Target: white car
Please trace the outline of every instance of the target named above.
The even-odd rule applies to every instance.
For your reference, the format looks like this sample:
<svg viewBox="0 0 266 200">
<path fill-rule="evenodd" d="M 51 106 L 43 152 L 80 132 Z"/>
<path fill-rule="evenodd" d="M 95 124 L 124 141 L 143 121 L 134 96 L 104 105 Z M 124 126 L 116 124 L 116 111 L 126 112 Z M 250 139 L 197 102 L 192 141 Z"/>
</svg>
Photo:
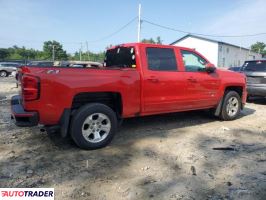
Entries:
<svg viewBox="0 0 266 200">
<path fill-rule="evenodd" d="M 0 77 L 6 77 L 13 73 L 13 72 L 16 73 L 17 69 L 20 65 L 19 63 L 3 62 L 1 62 L 0 65 Z"/>
</svg>

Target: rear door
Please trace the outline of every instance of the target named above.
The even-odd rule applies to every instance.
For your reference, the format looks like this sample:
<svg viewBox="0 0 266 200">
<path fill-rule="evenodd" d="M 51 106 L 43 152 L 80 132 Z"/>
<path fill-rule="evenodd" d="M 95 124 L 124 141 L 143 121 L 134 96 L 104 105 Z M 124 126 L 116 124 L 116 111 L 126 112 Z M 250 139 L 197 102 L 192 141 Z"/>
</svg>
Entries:
<svg viewBox="0 0 266 200">
<path fill-rule="evenodd" d="M 181 52 L 184 68 L 185 70 L 184 77 L 186 80 L 186 91 L 187 101 L 191 109 L 203 108 L 212 106 L 217 105 L 219 98 L 218 93 L 219 95 L 219 89 L 221 82 L 221 80 L 218 73 L 214 72 L 215 73 L 207 73 L 205 65 L 209 62 L 205 58 L 196 52 L 191 50 L 183 49 Z"/>
<path fill-rule="evenodd" d="M 143 61 L 142 67 L 143 75 L 142 95 L 143 99 L 143 110 L 144 114 L 160 113 L 167 112 L 172 112 L 184 109 L 185 96 L 185 80 L 183 74 L 183 72 L 179 71 L 180 59 L 177 59 L 177 50 L 173 47 L 153 47 L 145 46 L 142 50 L 142 55 L 146 55 Z"/>
</svg>

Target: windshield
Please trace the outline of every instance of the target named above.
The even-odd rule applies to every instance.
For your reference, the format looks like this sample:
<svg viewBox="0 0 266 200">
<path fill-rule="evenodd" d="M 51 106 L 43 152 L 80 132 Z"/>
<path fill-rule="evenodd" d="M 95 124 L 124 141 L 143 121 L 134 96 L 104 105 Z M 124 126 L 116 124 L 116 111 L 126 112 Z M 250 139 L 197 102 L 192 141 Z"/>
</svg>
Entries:
<svg viewBox="0 0 266 200">
<path fill-rule="evenodd" d="M 106 67 L 121 67 L 134 68 L 136 67 L 135 54 L 135 49 L 132 47 L 118 47 L 111 49 L 107 50 L 104 65 Z"/>
<path fill-rule="evenodd" d="M 253 71 L 266 72 L 266 61 L 246 61 L 243 66 L 243 70 L 246 71 Z"/>
</svg>

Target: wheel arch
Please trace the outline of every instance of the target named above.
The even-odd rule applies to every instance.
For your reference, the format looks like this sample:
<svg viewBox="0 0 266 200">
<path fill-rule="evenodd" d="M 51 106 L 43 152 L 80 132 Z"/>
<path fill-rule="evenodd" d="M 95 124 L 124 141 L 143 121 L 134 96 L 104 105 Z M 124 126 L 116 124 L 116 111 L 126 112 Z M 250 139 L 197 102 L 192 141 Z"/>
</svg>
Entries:
<svg viewBox="0 0 266 200">
<path fill-rule="evenodd" d="M 229 91 L 234 91 L 238 93 L 241 98 L 242 98 L 243 92 L 244 87 L 242 86 L 226 86 L 224 90 L 224 95 L 223 96 Z"/>
<path fill-rule="evenodd" d="M 123 110 L 122 97 L 120 93 L 118 92 L 81 92 L 83 93 L 79 93 L 74 96 L 72 101 L 71 110 L 74 111 L 82 106 L 86 104 L 93 103 L 101 103 L 111 108 L 116 113 L 118 118 L 119 118 L 122 116 Z"/>
<path fill-rule="evenodd" d="M 221 112 L 222 107 L 224 98 L 227 93 L 227 92 L 232 91 L 234 91 L 238 93 L 241 99 L 242 99 L 243 93 L 243 91 L 244 87 L 240 85 L 228 85 L 230 86 L 226 86 L 223 91 L 223 94 L 220 100 L 218 105 L 217 106 L 215 110 L 215 116 L 219 116 Z M 241 109 L 243 109 L 243 107 L 241 104 Z"/>
</svg>

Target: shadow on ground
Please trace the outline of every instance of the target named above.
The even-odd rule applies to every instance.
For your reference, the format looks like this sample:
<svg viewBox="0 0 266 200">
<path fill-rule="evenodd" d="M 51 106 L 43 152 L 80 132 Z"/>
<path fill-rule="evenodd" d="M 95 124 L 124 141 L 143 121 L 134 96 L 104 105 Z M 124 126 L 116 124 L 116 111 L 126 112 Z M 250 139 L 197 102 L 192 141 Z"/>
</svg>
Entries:
<svg viewBox="0 0 266 200">
<path fill-rule="evenodd" d="M 249 103 L 259 104 L 262 105 L 266 105 L 266 98 L 260 97 L 250 97 L 248 100 Z"/>
<path fill-rule="evenodd" d="M 180 113 L 131 119 L 125 120 L 123 125 L 111 145 L 105 148 L 93 151 L 86 151 L 78 149 L 70 138 L 62 139 L 57 135 L 47 135 L 39 132 L 38 128 L 26 129 L 18 129 L 15 135 L 15 141 L 2 141 L 1 145 L 14 150 L 7 153 L 6 158 L 0 163 L 1 175 L 0 187 L 53 187 L 58 188 L 62 185 L 69 189 L 67 198 L 82 199 L 110 199 L 103 193 L 104 188 L 116 191 L 124 199 L 179 199 L 185 197 L 189 199 L 209 199 L 232 198 L 242 192 L 245 198 L 246 193 L 254 195 L 255 199 L 260 199 L 260 194 L 265 194 L 266 171 L 254 171 L 247 167 L 252 163 L 266 164 L 261 157 L 251 157 L 250 154 L 257 155 L 266 150 L 265 143 L 251 144 L 236 140 L 231 145 L 237 150 L 233 152 L 211 150 L 221 143 L 221 138 L 199 135 L 191 145 L 191 149 L 189 153 L 194 155 L 186 161 L 179 159 L 180 149 L 174 140 L 181 140 L 189 133 L 185 128 L 214 122 L 217 120 L 210 117 L 201 111 Z M 173 141 L 168 142 L 170 146 L 160 151 L 163 142 L 167 139 L 172 130 L 175 130 L 175 136 Z M 230 177 L 219 176 L 222 170 L 231 170 L 235 159 L 239 160 Z M 261 133 L 243 129 L 236 134 L 253 136 Z M 246 107 L 241 117 L 253 114 L 255 110 Z M 261 184 L 257 187 L 250 185 L 245 186 L 246 181 L 250 179 L 250 175 L 255 184 Z M 146 143 L 141 148 L 139 144 L 145 140 L 155 140 L 154 144 Z M 192 165 L 196 165 L 197 175 L 192 175 L 190 169 Z M 160 168 L 152 169 L 147 168 L 155 162 Z M 247 166 L 245 173 L 238 174 L 237 170 L 241 171 L 243 166 Z M 143 159 L 143 168 L 141 164 L 135 164 Z M 14 125 L 10 125 L 9 129 L 15 129 Z M 93 193 L 98 188 L 99 193 Z M 238 180 L 236 184 L 233 179 Z"/>
</svg>

